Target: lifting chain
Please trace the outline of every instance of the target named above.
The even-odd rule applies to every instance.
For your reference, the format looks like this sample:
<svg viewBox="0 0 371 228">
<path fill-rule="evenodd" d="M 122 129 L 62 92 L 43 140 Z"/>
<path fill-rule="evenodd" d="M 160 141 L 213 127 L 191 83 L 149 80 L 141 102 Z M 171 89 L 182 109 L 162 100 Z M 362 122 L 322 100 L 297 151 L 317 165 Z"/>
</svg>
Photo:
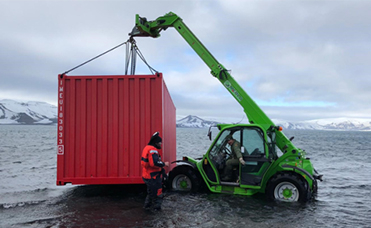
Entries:
<svg viewBox="0 0 371 228">
<path fill-rule="evenodd" d="M 133 75 L 135 74 L 136 64 L 136 56 L 138 55 L 142 60 L 149 68 L 152 74 L 158 73 L 158 71 L 157 71 L 149 65 L 140 51 L 136 44 L 135 40 L 131 37 L 127 41 L 120 44 L 96 56 L 71 69 L 61 74 L 62 76 L 98 58 L 112 51 L 125 44 L 126 44 L 126 52 L 125 71 L 125 75 L 128 75 L 129 66 L 130 64 L 130 74 Z"/>
</svg>

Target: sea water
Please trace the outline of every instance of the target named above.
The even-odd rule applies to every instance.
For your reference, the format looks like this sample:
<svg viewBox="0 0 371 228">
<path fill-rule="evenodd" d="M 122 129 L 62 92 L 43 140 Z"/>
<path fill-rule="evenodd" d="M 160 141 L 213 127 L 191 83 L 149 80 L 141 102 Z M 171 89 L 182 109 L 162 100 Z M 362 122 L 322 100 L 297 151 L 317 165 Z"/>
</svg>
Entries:
<svg viewBox="0 0 371 228">
<path fill-rule="evenodd" d="M 146 192 L 141 186 L 128 187 L 119 185 L 109 186 L 56 186 L 56 126 L 0 125 L 0 227 L 371 227 L 371 132 L 317 131 L 302 130 L 285 131 L 287 137 L 295 136 L 294 144 L 306 151 L 317 171 L 324 175 L 324 181 L 319 183 L 319 189 L 315 200 L 304 204 L 296 203 L 268 202 L 264 196 L 258 195 L 249 197 L 243 196 L 206 193 L 184 194 L 171 192 L 165 193 L 162 212 L 148 212 L 142 209 Z M 200 158 L 207 150 L 211 143 L 206 135 L 208 129 L 197 129 L 177 128 L 177 158 L 187 155 Z"/>
</svg>

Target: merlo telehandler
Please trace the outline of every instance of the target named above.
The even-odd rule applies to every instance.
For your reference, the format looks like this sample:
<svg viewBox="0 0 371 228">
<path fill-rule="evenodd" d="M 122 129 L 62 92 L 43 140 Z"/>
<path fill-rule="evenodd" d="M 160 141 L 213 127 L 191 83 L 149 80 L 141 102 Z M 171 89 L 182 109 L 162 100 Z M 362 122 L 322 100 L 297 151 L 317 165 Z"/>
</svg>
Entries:
<svg viewBox="0 0 371 228">
<path fill-rule="evenodd" d="M 317 191 L 317 180 L 322 180 L 322 176 L 317 173 L 305 151 L 295 146 L 284 134 L 281 127 L 275 125 L 272 121 L 232 77 L 227 69 L 221 64 L 214 57 L 175 13 L 171 12 L 152 21 L 148 21 L 146 18 L 136 15 L 136 23 L 129 37 L 151 37 L 156 38 L 160 37 L 160 32 L 172 27 L 176 29 L 179 33 L 211 70 L 212 76 L 219 80 L 243 108 L 250 124 L 221 124 L 217 125 L 219 132 L 208 150 L 202 158 L 196 159 L 185 157 L 177 162 L 177 166 L 169 172 L 169 184 L 172 189 L 179 191 L 196 191 L 203 186 L 215 193 L 224 193 L 246 195 L 252 195 L 258 193 L 264 193 L 268 199 L 291 202 L 296 201 L 305 202 L 312 198 Z M 245 164 L 240 164 L 234 171 L 234 179 L 230 181 L 223 181 L 221 177 L 226 165 L 225 164 L 231 154 L 227 141 L 227 137 L 231 136 L 240 143 L 242 156 Z M 279 157 L 277 147 L 282 153 Z"/>
</svg>

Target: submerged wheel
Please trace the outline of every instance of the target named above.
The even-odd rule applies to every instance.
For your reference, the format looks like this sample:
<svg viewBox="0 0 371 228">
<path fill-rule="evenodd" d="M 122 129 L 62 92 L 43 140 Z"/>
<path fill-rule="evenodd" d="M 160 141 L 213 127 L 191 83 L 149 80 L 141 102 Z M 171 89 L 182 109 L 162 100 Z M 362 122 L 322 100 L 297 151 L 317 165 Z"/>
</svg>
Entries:
<svg viewBox="0 0 371 228">
<path fill-rule="evenodd" d="M 308 201 L 310 196 L 310 192 L 307 185 L 305 181 L 301 179 L 298 175 L 291 173 L 278 173 L 271 178 L 267 185 L 266 191 L 266 195 L 269 200 L 275 200 L 287 202 L 304 202 Z"/>
<path fill-rule="evenodd" d="M 200 186 L 200 181 L 196 173 L 192 167 L 187 165 L 182 165 L 184 166 L 180 166 L 176 167 L 171 171 L 169 176 L 170 184 L 171 189 L 175 191 L 191 192 L 195 192 L 199 190 Z"/>
</svg>

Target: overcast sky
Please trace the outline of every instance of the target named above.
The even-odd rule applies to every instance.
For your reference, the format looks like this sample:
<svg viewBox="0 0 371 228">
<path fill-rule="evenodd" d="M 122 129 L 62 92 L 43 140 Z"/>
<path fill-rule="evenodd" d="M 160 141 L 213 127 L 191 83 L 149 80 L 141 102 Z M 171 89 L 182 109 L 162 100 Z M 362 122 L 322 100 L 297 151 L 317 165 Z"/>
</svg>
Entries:
<svg viewBox="0 0 371 228">
<path fill-rule="evenodd" d="M 127 40 L 135 22 L 135 13 L 151 21 L 171 11 L 177 14 L 210 51 L 218 61 L 231 71 L 232 76 L 271 118 L 293 121 L 340 117 L 357 118 L 371 118 L 371 1 L 361 0 L 328 1 L 324 0 L 310 1 L 287 0 L 281 1 L 205 0 L 119 1 L 99 0 L 93 1 L 63 0 L 32 1 L 0 0 L 0 99 L 11 99 L 27 101 L 43 101 L 57 105 L 57 75 Z M 161 33 L 161 38 L 136 38 L 137 44 L 149 64 L 158 71 L 162 72 L 176 107 L 178 116 L 195 115 L 205 118 L 244 118 L 243 109 L 217 80 L 211 76 L 210 70 L 172 27 Z M 122 47 L 74 71 L 70 75 L 124 74 L 126 49 Z M 138 59 L 137 74 L 151 74 L 149 70 Z"/>
</svg>

